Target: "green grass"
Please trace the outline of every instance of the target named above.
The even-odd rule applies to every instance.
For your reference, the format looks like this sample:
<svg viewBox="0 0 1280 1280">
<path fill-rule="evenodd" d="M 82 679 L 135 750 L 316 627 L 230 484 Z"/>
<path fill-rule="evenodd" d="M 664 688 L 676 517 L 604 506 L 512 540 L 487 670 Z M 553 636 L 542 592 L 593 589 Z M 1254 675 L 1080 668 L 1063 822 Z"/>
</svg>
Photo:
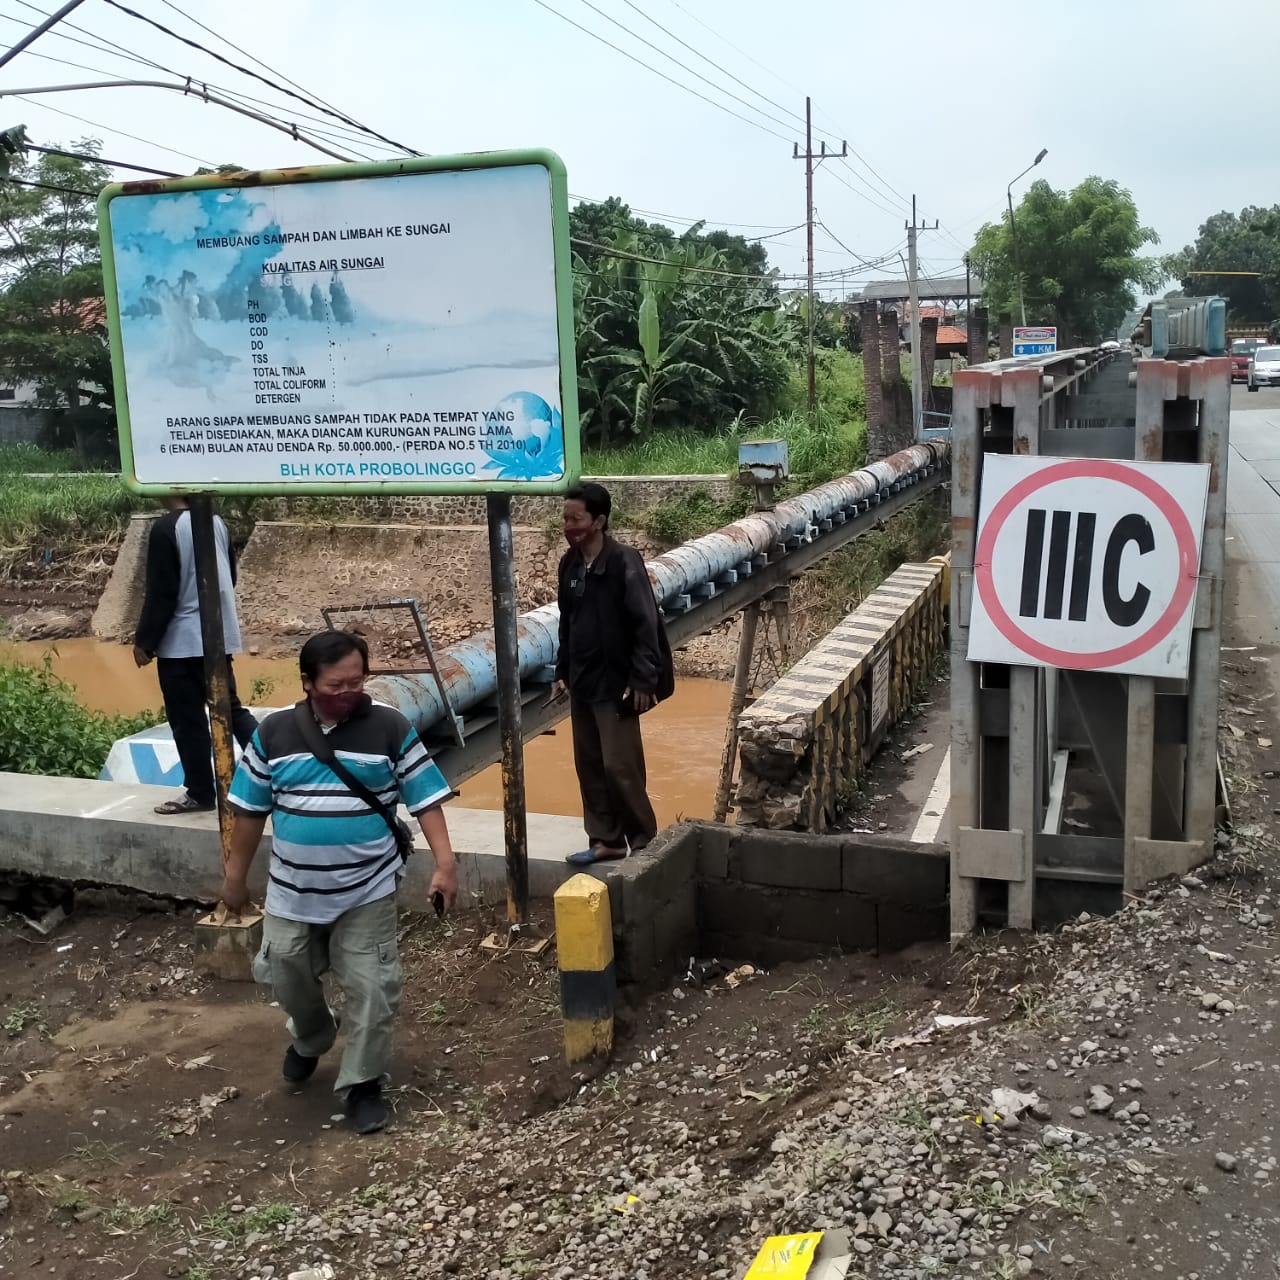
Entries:
<svg viewBox="0 0 1280 1280">
<path fill-rule="evenodd" d="M 117 1200 L 106 1212 L 104 1220 L 109 1227 L 131 1234 L 171 1223 L 175 1217 L 172 1205 L 166 1202 L 162 1202 L 145 1205 L 135 1205 L 123 1200 Z"/>
<path fill-rule="evenodd" d="M 290 1222 L 295 1215 L 294 1207 L 283 1203 L 269 1203 L 235 1215 L 224 1209 L 208 1214 L 198 1225 L 202 1233 L 229 1241 L 236 1241 L 253 1234 L 265 1233 Z"/>
<path fill-rule="evenodd" d="M 81 472 L 86 469 L 74 449 L 46 450 L 30 444 L 0 445 L 0 476 L 9 476 L 27 473 Z"/>
<path fill-rule="evenodd" d="M 154 508 L 154 500 L 132 493 L 119 477 L 99 472 L 43 478 L 0 473 L 0 552 L 47 546 L 69 538 L 81 543 L 115 534 L 131 513 Z"/>
<path fill-rule="evenodd" d="M 865 460 L 865 426 L 861 420 L 846 421 L 822 412 L 812 415 L 798 412 L 755 426 L 739 425 L 712 435 L 683 430 L 660 432 L 620 449 L 584 451 L 583 474 L 594 475 L 737 475 L 737 446 L 744 440 L 781 438 L 787 441 L 792 480 L 788 488 L 796 492 L 859 467 Z"/>
<path fill-rule="evenodd" d="M 882 528 L 865 534 L 821 562 L 810 574 L 813 594 L 806 603 L 806 623 L 817 638 L 833 627 L 902 564 L 926 560 L 946 549 L 949 494 L 943 488 L 892 516 Z"/>
<path fill-rule="evenodd" d="M 75 686 L 54 675 L 49 655 L 41 667 L 17 662 L 0 662 L 0 771 L 96 779 L 114 741 L 164 721 L 163 712 L 150 712 L 132 716 L 111 715 L 83 707 L 76 699 Z"/>
<path fill-rule="evenodd" d="M 1 1023 L 0 1028 L 11 1038 L 15 1038 L 31 1027 L 44 1027 L 44 1012 L 38 1005 L 23 1003 L 10 1007 Z"/>
</svg>

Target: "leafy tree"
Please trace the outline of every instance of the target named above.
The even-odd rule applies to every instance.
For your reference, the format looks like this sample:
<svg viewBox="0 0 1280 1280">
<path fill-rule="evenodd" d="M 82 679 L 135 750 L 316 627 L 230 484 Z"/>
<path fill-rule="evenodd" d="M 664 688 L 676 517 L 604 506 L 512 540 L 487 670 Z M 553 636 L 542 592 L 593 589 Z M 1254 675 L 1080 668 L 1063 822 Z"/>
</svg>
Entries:
<svg viewBox="0 0 1280 1280">
<path fill-rule="evenodd" d="M 1181 280 L 1183 292 L 1193 297 L 1216 293 L 1226 298 L 1232 318 L 1244 322 L 1262 322 L 1280 314 L 1280 204 L 1269 207 L 1248 206 L 1238 214 L 1226 211 L 1212 215 L 1201 225 L 1196 242 L 1165 260 L 1167 273 Z M 1258 272 L 1257 276 L 1189 274 L 1193 272 Z"/>
<path fill-rule="evenodd" d="M 42 154 L 34 161 L 13 156 L 8 176 L 36 186 L 0 180 L 0 342 L 7 377 L 36 384 L 42 404 L 74 413 L 84 407 L 105 413 L 113 406 L 110 363 L 105 334 L 102 273 L 95 207 L 97 192 L 110 180 L 110 171 L 100 163 Z M 100 144 L 92 138 L 77 141 L 71 149 L 96 156 Z"/>
<path fill-rule="evenodd" d="M 1056 190 L 1043 180 L 1032 184 L 1018 208 L 1012 230 L 1008 218 L 980 228 L 971 255 L 973 266 L 984 281 L 984 299 L 993 311 L 1018 314 L 1020 277 L 1029 322 L 1058 324 L 1061 346 L 1111 335 L 1135 301 L 1135 288 L 1154 292 L 1166 275 L 1161 261 L 1139 255 L 1144 245 L 1159 243 L 1155 231 L 1141 225 L 1132 196 L 1114 181 L 1091 176 L 1069 192 Z"/>
<path fill-rule="evenodd" d="M 778 293 L 767 269 L 767 255 L 762 246 L 720 233 L 704 236 L 699 223 L 681 235 L 634 218 L 624 204 L 612 199 L 602 204 L 577 206 L 571 217 L 575 256 L 575 303 L 581 420 L 588 442 L 606 446 L 623 434 L 640 434 L 665 424 L 714 431 L 738 415 L 763 416 L 771 411 L 786 381 L 783 341 L 777 331 Z"/>
</svg>

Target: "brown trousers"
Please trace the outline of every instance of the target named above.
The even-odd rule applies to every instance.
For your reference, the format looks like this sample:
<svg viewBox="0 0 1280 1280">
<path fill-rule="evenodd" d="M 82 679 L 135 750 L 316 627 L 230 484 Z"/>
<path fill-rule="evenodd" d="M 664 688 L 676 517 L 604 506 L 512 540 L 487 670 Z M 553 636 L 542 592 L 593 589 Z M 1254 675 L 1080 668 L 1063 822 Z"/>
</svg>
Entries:
<svg viewBox="0 0 1280 1280">
<path fill-rule="evenodd" d="M 584 826 L 591 845 L 636 851 L 655 837 L 658 823 L 646 791 L 647 779 L 639 716 L 620 717 L 614 703 L 588 703 L 572 698 L 571 713 L 575 764 L 584 808 Z"/>
</svg>

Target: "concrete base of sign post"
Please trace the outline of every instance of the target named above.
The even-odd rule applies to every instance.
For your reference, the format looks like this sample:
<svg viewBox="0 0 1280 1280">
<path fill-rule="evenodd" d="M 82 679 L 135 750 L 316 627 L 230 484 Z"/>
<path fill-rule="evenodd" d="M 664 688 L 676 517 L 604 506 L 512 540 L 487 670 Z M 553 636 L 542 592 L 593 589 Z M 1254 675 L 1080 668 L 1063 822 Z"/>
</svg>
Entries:
<svg viewBox="0 0 1280 1280">
<path fill-rule="evenodd" d="M 207 977 L 225 981 L 253 982 L 252 962 L 262 943 L 263 917 L 256 911 L 237 917 L 225 916 L 216 910 L 197 920 L 194 926 L 193 943 L 193 964 L 196 971 Z"/>
</svg>

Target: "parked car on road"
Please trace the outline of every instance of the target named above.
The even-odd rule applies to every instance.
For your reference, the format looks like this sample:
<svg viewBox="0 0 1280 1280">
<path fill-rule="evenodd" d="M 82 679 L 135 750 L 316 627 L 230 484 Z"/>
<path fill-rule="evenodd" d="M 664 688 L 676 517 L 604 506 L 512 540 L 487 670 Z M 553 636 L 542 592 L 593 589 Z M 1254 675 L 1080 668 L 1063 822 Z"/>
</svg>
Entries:
<svg viewBox="0 0 1280 1280">
<path fill-rule="evenodd" d="M 1260 347 L 1264 345 L 1264 340 L 1260 338 L 1245 338 L 1232 341 L 1231 346 L 1232 374 L 1232 381 L 1247 382 L 1248 376 L 1249 361 L 1254 352 Z"/>
<path fill-rule="evenodd" d="M 1260 386 L 1280 386 L 1280 346 L 1260 346 L 1253 354 L 1248 366 L 1248 392 L 1256 392 Z"/>
</svg>

